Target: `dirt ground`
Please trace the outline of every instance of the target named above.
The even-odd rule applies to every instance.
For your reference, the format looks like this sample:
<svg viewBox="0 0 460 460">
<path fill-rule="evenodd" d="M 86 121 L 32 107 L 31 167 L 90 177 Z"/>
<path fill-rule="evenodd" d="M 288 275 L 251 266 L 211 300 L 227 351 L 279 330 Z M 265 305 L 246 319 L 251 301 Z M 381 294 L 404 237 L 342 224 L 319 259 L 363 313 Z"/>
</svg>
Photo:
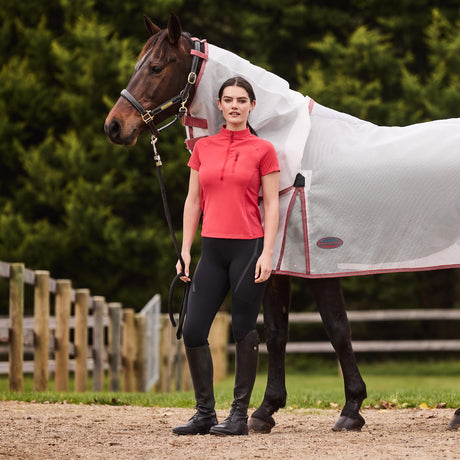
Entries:
<svg viewBox="0 0 460 460">
<path fill-rule="evenodd" d="M 6 401 L 0 403 L 0 459 L 87 459 L 122 460 L 175 459 L 199 460 L 206 459 L 233 460 L 248 459 L 330 459 L 335 458 L 354 459 L 460 459 L 460 431 L 447 431 L 446 427 L 454 411 L 450 409 L 392 409 L 386 410 L 364 409 L 362 413 L 367 423 L 360 433 L 350 432 L 340 433 L 332 432 L 331 428 L 339 415 L 339 410 L 281 410 L 276 415 L 277 424 L 270 434 L 223 438 L 209 435 L 203 436 L 174 436 L 170 428 L 186 421 L 195 412 L 189 409 L 118 406 L 26 403 Z M 218 411 L 219 420 L 225 418 L 226 412 Z"/>
</svg>

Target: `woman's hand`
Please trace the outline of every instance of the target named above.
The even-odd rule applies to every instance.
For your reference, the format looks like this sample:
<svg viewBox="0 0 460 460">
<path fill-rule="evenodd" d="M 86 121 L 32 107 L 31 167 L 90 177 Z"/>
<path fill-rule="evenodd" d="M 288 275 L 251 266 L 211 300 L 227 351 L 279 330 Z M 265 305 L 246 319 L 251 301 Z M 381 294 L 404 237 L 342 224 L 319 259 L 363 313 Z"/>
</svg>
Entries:
<svg viewBox="0 0 460 460">
<path fill-rule="evenodd" d="M 184 270 L 185 276 L 181 276 L 180 279 L 184 282 L 190 282 L 191 280 L 189 276 L 190 272 L 190 269 L 191 257 L 190 253 L 186 253 L 182 252 L 181 254 L 185 265 Z M 180 260 L 178 260 L 176 266 L 176 270 L 177 274 L 181 273 L 182 271 L 182 266 Z"/>
<path fill-rule="evenodd" d="M 262 253 L 258 260 L 256 264 L 255 275 L 255 283 L 261 283 L 266 281 L 270 277 L 272 270 L 272 257 L 265 252 Z"/>
<path fill-rule="evenodd" d="M 191 249 L 194 238 L 198 225 L 201 214 L 200 189 L 198 170 L 191 169 L 190 172 L 189 187 L 187 196 L 184 207 L 183 222 L 183 238 L 181 250 L 181 255 L 185 265 L 184 268 L 184 273 L 186 275 L 179 278 L 186 283 L 191 281 L 190 277 Z M 177 274 L 182 273 L 182 266 L 179 259 L 176 265 Z"/>
</svg>

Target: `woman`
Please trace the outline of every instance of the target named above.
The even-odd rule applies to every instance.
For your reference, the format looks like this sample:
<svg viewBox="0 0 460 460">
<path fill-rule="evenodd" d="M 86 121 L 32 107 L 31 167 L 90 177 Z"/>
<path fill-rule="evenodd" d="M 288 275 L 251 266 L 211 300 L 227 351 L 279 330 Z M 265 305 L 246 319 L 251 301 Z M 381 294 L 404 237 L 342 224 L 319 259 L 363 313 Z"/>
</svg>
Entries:
<svg viewBox="0 0 460 460">
<path fill-rule="evenodd" d="M 240 76 L 225 81 L 219 92 L 217 104 L 226 122 L 219 134 L 198 140 L 188 163 L 191 169 L 188 194 L 184 205 L 182 255 L 185 265 L 183 281 L 189 282 L 190 251 L 202 212 L 202 253 L 193 278 L 183 333 L 184 343 L 195 393 L 197 413 L 185 424 L 174 428 L 174 434 L 248 435 L 247 411 L 257 371 L 259 338 L 256 329 L 256 322 L 266 282 L 271 273 L 273 248 L 278 224 L 278 201 L 279 167 L 276 153 L 272 144 L 252 134 L 247 118 L 257 103 L 251 85 Z M 216 418 L 213 388 L 213 365 L 207 338 L 213 321 L 229 289 L 232 295 L 232 326 L 236 347 L 236 360 L 234 398 L 229 416 L 219 425 Z M 261 185 L 262 189 L 264 216 L 263 228 L 258 205 L 258 194 Z M 176 268 L 179 274 L 182 268 L 178 261 Z"/>
</svg>

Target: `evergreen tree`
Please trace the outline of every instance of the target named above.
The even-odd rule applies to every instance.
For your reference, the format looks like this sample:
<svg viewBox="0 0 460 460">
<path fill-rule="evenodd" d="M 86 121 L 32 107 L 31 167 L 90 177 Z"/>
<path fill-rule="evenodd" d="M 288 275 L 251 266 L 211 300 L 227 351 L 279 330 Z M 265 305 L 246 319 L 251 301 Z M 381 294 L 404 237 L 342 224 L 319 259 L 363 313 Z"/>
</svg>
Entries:
<svg viewBox="0 0 460 460">
<path fill-rule="evenodd" d="M 380 124 L 404 124 L 458 115 L 459 19 L 460 1 L 412 0 L 406 2 L 367 0 L 288 1 L 260 0 L 235 1 L 151 0 L 51 0 L 47 2 L 3 0 L 0 17 L 0 260 L 24 262 L 29 268 L 50 270 L 53 277 L 72 278 L 75 287 L 89 287 L 93 293 L 138 309 L 157 291 L 166 299 L 176 257 L 164 218 L 148 135 L 141 136 L 136 147 L 126 148 L 109 144 L 102 128 L 106 116 L 132 73 L 137 55 L 148 37 L 141 16 L 147 13 L 160 27 L 165 25 L 171 10 L 179 16 L 186 31 L 240 55 L 288 80 L 292 87 L 328 106 Z M 352 306 L 369 307 L 394 305 L 396 299 L 406 305 L 419 306 L 431 279 L 429 274 L 400 274 L 345 279 L 347 298 Z M 159 149 L 165 164 L 163 171 L 175 227 L 180 230 L 183 203 L 188 185 L 187 152 L 184 146 L 184 129 L 178 124 L 162 133 Z M 444 292 L 453 292 L 459 271 L 444 272 L 435 283 Z M 294 307 L 304 308 L 311 300 L 300 282 L 294 286 Z M 445 297 L 445 303 L 458 303 L 458 292 Z"/>
</svg>

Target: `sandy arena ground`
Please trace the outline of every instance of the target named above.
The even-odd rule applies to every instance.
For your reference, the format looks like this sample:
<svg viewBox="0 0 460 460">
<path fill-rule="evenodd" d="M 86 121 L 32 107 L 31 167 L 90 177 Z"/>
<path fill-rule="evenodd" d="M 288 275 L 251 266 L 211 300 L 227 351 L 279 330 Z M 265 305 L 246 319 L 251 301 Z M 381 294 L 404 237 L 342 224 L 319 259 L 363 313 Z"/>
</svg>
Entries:
<svg viewBox="0 0 460 460">
<path fill-rule="evenodd" d="M 122 460 L 177 459 L 191 460 L 214 459 L 224 460 L 259 459 L 390 459 L 460 459 L 460 431 L 447 431 L 446 427 L 455 410 L 449 409 L 394 409 L 386 410 L 364 409 L 362 413 L 367 423 L 360 433 L 351 432 L 341 433 L 332 432 L 331 428 L 339 415 L 339 410 L 281 410 L 276 415 L 277 424 L 271 434 L 223 438 L 209 435 L 203 436 L 176 436 L 171 433 L 171 428 L 188 420 L 193 414 L 194 410 L 171 408 L 149 408 L 126 406 L 119 407 L 98 405 L 47 404 L 14 402 L 0 402 L 0 459 L 87 459 Z M 225 418 L 226 412 L 218 411 L 219 420 Z"/>
</svg>

